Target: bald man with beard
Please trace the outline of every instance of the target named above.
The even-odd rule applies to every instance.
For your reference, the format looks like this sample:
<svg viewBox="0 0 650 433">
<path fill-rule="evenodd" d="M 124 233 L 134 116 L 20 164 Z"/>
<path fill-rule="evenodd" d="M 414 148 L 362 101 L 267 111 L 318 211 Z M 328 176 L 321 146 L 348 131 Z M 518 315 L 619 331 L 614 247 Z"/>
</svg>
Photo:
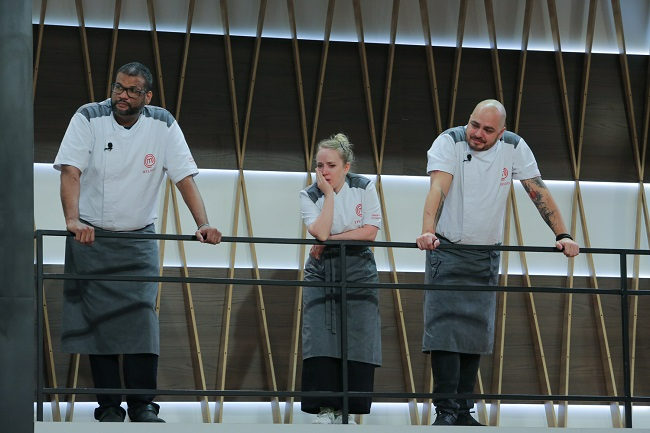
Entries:
<svg viewBox="0 0 650 433">
<path fill-rule="evenodd" d="M 466 250 L 436 249 L 440 245 L 458 244 L 475 245 L 501 245 L 503 240 L 506 203 L 513 179 L 520 181 L 545 222 L 555 235 L 555 247 L 570 258 L 579 254 L 579 246 L 570 236 L 556 203 L 542 179 L 532 151 L 523 138 L 506 130 L 506 110 L 499 101 L 490 99 L 479 103 L 471 114 L 467 125 L 449 129 L 438 136 L 427 153 L 427 172 L 430 177 L 430 188 L 425 200 L 422 233 L 416 240 L 418 248 L 426 251 L 425 283 L 433 285 L 457 285 L 465 289 L 471 286 L 496 286 L 498 282 L 500 251 Z M 481 355 L 493 352 L 496 297 L 495 291 L 441 290 L 427 290 L 424 294 L 424 319 L 423 352 L 430 353 L 434 384 L 434 394 L 458 394 L 457 398 L 434 398 L 437 416 L 434 425 L 452 425 L 481 426 L 470 414 L 475 402 L 461 396 L 474 393 Z"/>
</svg>

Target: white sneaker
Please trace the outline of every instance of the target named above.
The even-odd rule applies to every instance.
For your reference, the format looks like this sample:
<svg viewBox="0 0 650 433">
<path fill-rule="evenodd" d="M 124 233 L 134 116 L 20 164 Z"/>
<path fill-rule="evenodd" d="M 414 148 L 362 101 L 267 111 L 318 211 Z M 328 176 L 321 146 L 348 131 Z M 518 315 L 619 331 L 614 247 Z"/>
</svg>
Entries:
<svg viewBox="0 0 650 433">
<path fill-rule="evenodd" d="M 329 408 L 327 409 L 323 409 L 316 417 L 316 419 L 311 423 L 314 424 L 334 424 L 335 422 L 335 415 L 331 408 L 330 410 Z"/>
<path fill-rule="evenodd" d="M 334 424 L 343 424 L 343 419 L 342 415 L 340 411 L 335 412 L 335 417 Z M 352 414 L 348 414 L 348 424 L 351 425 L 356 425 L 355 416 Z"/>
</svg>

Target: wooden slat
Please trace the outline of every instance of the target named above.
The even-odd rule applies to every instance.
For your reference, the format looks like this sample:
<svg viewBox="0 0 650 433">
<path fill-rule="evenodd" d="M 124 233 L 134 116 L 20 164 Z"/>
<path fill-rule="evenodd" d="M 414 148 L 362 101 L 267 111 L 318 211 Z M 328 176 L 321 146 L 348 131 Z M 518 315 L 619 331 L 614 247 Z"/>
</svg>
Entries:
<svg viewBox="0 0 650 433">
<path fill-rule="evenodd" d="M 186 75 L 187 64 L 189 53 L 192 26 L 195 4 L 195 0 L 189 0 L 187 21 L 186 26 L 186 31 L 184 40 L 183 53 L 179 82 L 179 88 L 175 114 L 175 119 L 179 122 L 182 103 L 182 100 Z"/>
<path fill-rule="evenodd" d="M 195 383 L 195 389 L 207 390 L 199 336 L 198 331 L 191 287 L 190 283 L 182 283 L 185 309 L 186 326 L 188 330 L 192 367 Z M 180 215 L 176 189 L 172 187 L 171 189 L 172 208 L 173 208 L 176 233 L 181 235 L 182 231 Z M 183 242 L 177 242 L 179 257 L 181 262 L 180 273 L 182 277 L 189 277 L 189 272 L 187 262 L 187 258 Z M 205 396 L 198 397 L 201 407 L 203 423 L 211 423 L 211 418 L 208 398 Z"/>
<path fill-rule="evenodd" d="M 306 114 L 301 64 L 300 59 L 294 4 L 293 0 L 287 0 L 287 5 L 289 20 L 289 24 L 291 32 L 295 74 L 296 74 L 296 84 L 298 93 L 302 135 L 306 171 L 311 167 L 308 158 L 310 145 L 308 135 L 308 126 L 306 120 Z M 287 391 L 295 391 L 297 379 L 298 353 L 298 349 L 300 341 L 300 327 L 302 315 L 302 288 L 297 288 L 295 292 L 294 311 L 291 334 L 291 343 L 289 357 L 289 364 Z M 283 422 L 290 425 L 293 421 L 293 405 L 296 398 L 288 396 L 285 400 L 285 405 Z M 304 260 L 300 260 L 298 276 L 301 280 L 304 278 Z M 304 258 L 305 250 L 305 246 L 301 244 L 300 248 L 299 257 Z M 304 223 L 301 228 L 303 239 L 306 235 L 306 228 Z M 308 173 L 307 178 L 307 185 L 311 183 L 310 177 Z"/>
<path fill-rule="evenodd" d="M 235 141 L 235 150 L 237 154 L 238 167 L 240 165 L 241 155 L 240 132 L 234 76 L 234 71 L 227 4 L 227 0 L 220 1 L 222 23 L 224 32 L 224 44 L 229 83 L 231 110 L 233 118 L 233 130 Z M 220 354 L 217 367 L 216 390 L 225 390 L 228 360 L 229 337 L 231 322 L 233 285 L 229 284 L 225 290 L 220 343 Z M 238 236 L 239 215 L 241 200 L 241 189 L 237 186 L 234 208 L 232 236 Z M 220 424 L 223 420 L 223 412 L 224 396 L 216 397 L 214 422 Z M 230 244 L 230 258 L 228 274 L 228 278 L 233 278 L 235 273 L 235 263 L 237 243 Z M 242 171 L 240 168 L 240 177 Z"/>
<path fill-rule="evenodd" d="M 560 363 L 560 379 L 559 394 L 568 395 L 569 391 L 570 364 L 571 352 L 571 338 L 573 311 L 573 293 L 569 293 L 564 296 L 563 324 L 562 341 Z M 568 401 L 563 401 L 558 403 L 558 427 L 566 428 L 568 425 Z"/>
<path fill-rule="evenodd" d="M 422 22 L 429 75 L 432 92 L 432 97 L 436 110 L 436 122 L 438 134 L 442 132 L 442 124 L 440 116 L 440 105 L 437 91 L 438 87 L 436 77 L 434 60 L 432 50 L 431 33 L 428 8 L 426 0 L 420 0 L 420 13 Z M 459 14 L 456 48 L 454 63 L 454 69 L 452 75 L 452 91 L 450 101 L 450 114 L 449 125 L 453 125 L 453 114 L 455 110 L 456 96 L 458 88 L 458 80 L 459 72 L 467 4 L 466 0 L 461 0 Z M 431 409 L 432 399 L 425 399 L 423 403 L 422 425 L 428 425 L 431 421 Z M 430 358 L 427 362 L 429 367 L 425 373 L 425 388 L 433 390 L 433 378 L 430 366 Z"/>
<path fill-rule="evenodd" d="M 580 105 L 580 109 L 578 129 L 577 158 L 577 163 L 575 169 L 575 178 L 579 180 L 581 166 L 582 152 L 584 140 L 585 118 L 586 118 L 587 100 L 589 89 L 593 43 L 595 31 L 595 23 L 598 4 L 596 0 L 591 0 L 589 9 L 587 31 L 586 35 L 585 56 L 583 69 L 582 86 L 582 96 Z"/>
<path fill-rule="evenodd" d="M 330 38 L 334 12 L 335 0 L 329 0 L 326 18 L 319 71 L 318 82 L 311 135 L 311 139 L 305 148 L 305 166 L 306 170 L 305 187 L 309 186 L 313 181 L 311 174 L 313 155 L 315 150 L 319 116 L 322 99 Z M 296 387 L 296 377 L 299 358 L 298 348 L 301 336 L 302 300 L 302 287 L 297 287 L 295 293 L 294 315 L 292 321 L 292 334 L 288 379 L 288 391 L 294 391 Z M 288 397 L 285 402 L 284 422 L 288 424 L 293 422 L 293 404 L 295 400 L 293 397 Z M 298 276 L 300 280 L 304 279 L 304 265 L 306 258 L 306 245 L 300 245 L 299 252 L 300 259 Z M 307 235 L 306 225 L 302 224 L 301 231 L 301 238 L 305 239 Z"/>
<path fill-rule="evenodd" d="M 248 134 L 255 86 L 257 70 L 262 40 L 262 34 L 264 23 L 265 13 L 267 4 L 267 0 L 261 0 L 259 9 L 258 18 L 257 29 L 254 52 L 251 68 L 251 77 L 249 83 L 249 88 L 246 108 L 245 119 L 242 135 L 242 140 L 240 144 L 241 148 L 239 164 L 239 168 L 243 168 Z M 234 74 L 233 76 L 233 84 L 234 82 Z"/>
<path fill-rule="evenodd" d="M 493 7 L 492 0 L 484 0 L 484 4 L 486 13 L 486 18 L 488 30 L 493 68 L 495 85 L 497 95 L 496 99 L 498 99 L 501 103 L 505 103 L 504 99 L 503 88 L 501 77 L 501 72 L 498 54 L 497 36 L 496 31 L 496 26 Z"/>
<path fill-rule="evenodd" d="M 106 98 L 111 98 L 111 85 L 114 79 L 115 60 L 117 49 L 118 33 L 119 29 L 119 25 L 121 14 L 121 8 L 122 0 L 116 0 L 115 4 L 113 28 L 111 40 L 111 44 L 109 64 L 107 77 L 106 94 Z"/>
<path fill-rule="evenodd" d="M 162 235 L 167 233 L 167 226 L 169 211 L 169 206 L 171 193 L 171 189 L 175 187 L 170 178 L 165 183 L 165 189 L 163 197 L 163 203 L 161 215 L 161 222 L 158 229 Z M 166 241 L 163 239 L 159 241 L 159 276 L 162 276 L 164 272 L 164 262 Z M 163 282 L 158 282 L 158 290 L 155 310 L 157 315 L 160 315 L 160 310 Z"/>
<path fill-rule="evenodd" d="M 259 320 L 262 341 L 263 351 L 267 373 L 268 386 L 271 391 L 278 391 L 275 374 L 269 330 L 266 317 L 266 312 L 262 285 L 256 285 L 256 299 L 258 308 Z M 254 234 L 244 174 L 241 170 L 239 178 L 242 191 L 242 201 L 244 208 L 248 232 L 248 236 L 252 238 Z M 250 247 L 253 277 L 258 280 L 261 279 L 255 244 L 251 243 Z M 272 418 L 274 423 L 282 424 L 282 419 L 280 410 L 278 397 L 271 397 Z"/>
<path fill-rule="evenodd" d="M 643 123 L 643 133 L 641 145 L 641 167 L 639 179 L 639 189 L 636 222 L 635 239 L 635 248 L 639 249 L 641 245 L 642 229 L 642 221 L 643 221 L 647 239 L 647 244 L 650 245 L 650 218 L 647 199 L 645 192 L 644 178 L 646 155 L 650 125 L 650 64 L 649 62 L 646 77 L 646 86 Z M 630 309 L 631 325 L 631 346 L 630 350 L 631 354 L 631 392 L 634 396 L 635 373 L 636 361 L 636 350 L 638 319 L 638 312 L 639 296 L 633 297 Z M 639 274 L 640 258 L 637 254 L 634 258 L 634 277 L 632 287 L 635 291 L 639 289 L 640 278 Z"/>
<path fill-rule="evenodd" d="M 354 10 L 365 95 L 372 147 L 377 173 L 376 187 L 380 202 L 383 217 L 382 224 L 386 240 L 391 239 L 381 179 L 381 170 L 383 158 L 383 140 L 381 150 L 378 147 L 372 102 L 371 87 L 366 53 L 360 0 L 354 0 L 353 5 Z M 393 290 L 394 307 L 402 356 L 402 364 L 407 392 L 415 392 L 415 388 L 410 358 L 410 352 L 400 294 L 399 290 Z M 387 125 L 388 112 L 390 105 L 390 93 L 397 22 L 399 7 L 399 1 L 394 1 L 392 11 L 391 42 L 389 46 L 389 58 L 387 68 L 387 80 L 384 95 L 384 109 L 383 118 L 385 122 L 382 128 L 382 139 L 385 140 L 385 132 Z M 419 425 L 419 417 L 416 399 L 408 399 L 411 425 Z M 391 274 L 391 282 L 398 282 L 393 250 L 389 247 L 388 252 Z"/>
<path fill-rule="evenodd" d="M 438 94 L 438 88 L 436 74 L 435 64 L 432 47 L 431 30 L 429 20 L 429 16 L 427 0 L 420 0 L 420 13 L 422 25 L 429 78 L 431 95 L 434 106 L 434 119 L 436 127 L 436 133 L 438 134 L 442 133 L 441 109 Z"/>
<path fill-rule="evenodd" d="M 501 103 L 505 104 L 502 85 L 500 64 L 498 54 L 498 49 L 495 20 L 492 0 L 484 0 L 484 4 L 489 38 L 493 69 L 496 97 Z M 500 335 L 501 342 L 495 344 L 499 354 L 498 363 L 492 368 L 498 372 L 498 383 L 500 389 L 502 378 L 504 341 L 505 333 Z M 505 292 L 498 295 L 500 309 L 497 318 L 497 325 L 503 326 L 503 331 L 505 331 L 505 317 L 504 317 L 507 295 Z M 485 424 L 489 424 L 490 418 L 487 413 L 485 401 L 482 399 L 477 402 L 477 410 L 480 422 Z M 479 369 L 478 385 L 482 394 L 483 392 L 483 384 Z M 498 414 L 501 405 L 498 401 L 494 410 Z M 507 263 L 507 252 L 504 262 Z M 513 194 L 512 185 L 510 194 Z M 510 212 L 510 208 L 508 208 L 508 215 Z M 507 277 L 504 282 L 507 284 Z M 509 223 L 505 225 L 509 227 Z M 494 418 L 498 418 L 497 414 Z"/>
<path fill-rule="evenodd" d="M 635 247 L 640 248 L 641 230 L 641 214 L 642 204 L 645 193 L 643 184 L 645 159 L 641 159 L 641 155 L 645 155 L 645 142 L 641 151 L 637 130 L 632 91 L 631 81 L 626 49 L 620 0 L 611 1 L 618 46 L 621 69 L 621 74 L 623 81 L 624 97 L 628 122 L 628 126 L 631 139 L 637 172 L 640 183 L 640 193 L 638 202 L 635 235 Z M 631 368 L 631 376 L 630 391 L 634 389 L 634 375 L 636 355 L 636 348 L 638 304 L 638 295 L 632 298 L 630 306 L 631 312 L 630 358 Z M 634 256 L 634 271 L 632 289 L 638 289 L 638 278 L 639 256 Z M 644 138 L 647 138 L 647 119 L 644 128 Z M 646 115 L 648 110 L 647 105 L 648 99 L 646 96 Z M 646 232 L 649 227 L 646 223 Z"/>
<path fill-rule="evenodd" d="M 191 287 L 189 283 L 182 284 L 186 323 L 188 331 L 192 368 L 195 384 L 195 389 L 207 390 L 204 367 L 202 359 L 200 340 L 197 326 Z M 169 179 L 166 183 L 164 201 L 163 224 L 166 230 L 167 216 L 170 210 L 169 200 L 171 196 L 171 210 L 174 214 L 175 230 L 178 235 L 182 233 L 178 200 L 176 190 Z M 154 51 L 158 72 L 159 92 L 164 95 L 164 84 L 160 58 L 159 46 L 157 40 L 155 13 L 153 2 L 149 0 L 148 4 Z M 188 9 L 187 29 L 181 68 L 181 80 L 179 90 L 177 109 L 177 121 L 180 111 L 180 104 L 182 100 L 184 75 L 186 67 L 189 47 L 189 40 L 193 15 L 194 1 L 191 0 Z M 183 242 L 176 242 L 181 263 L 179 271 L 182 277 L 189 277 L 187 258 Z M 211 417 L 208 397 L 196 397 L 200 403 L 203 422 L 211 423 Z M 160 244 L 160 267 L 159 274 L 162 275 L 164 268 L 164 250 L 165 244 L 163 240 Z M 162 286 L 159 282 L 159 288 L 155 311 L 160 312 L 160 302 L 162 294 Z M 162 95 L 160 100 L 165 101 Z"/>
<path fill-rule="evenodd" d="M 526 71 L 528 46 L 530 34 L 532 15 L 532 8 L 533 0 L 526 0 L 522 36 L 522 40 L 518 72 L 517 88 L 515 108 L 514 112 L 511 114 L 514 116 L 514 120 L 512 128 L 515 133 L 518 133 L 521 114 L 521 109 L 523 98 L 523 91 Z"/>
<path fill-rule="evenodd" d="M 323 90 L 324 86 L 325 74 L 328 56 L 330 39 L 332 27 L 333 17 L 335 4 L 335 0 L 329 0 L 325 27 L 323 43 L 323 47 L 321 55 L 316 101 L 316 106 L 314 112 L 314 119 L 312 127 L 312 135 L 310 151 L 306 161 L 307 172 L 311 171 L 311 165 L 313 161 L 316 143 L 319 118 Z"/>
<path fill-rule="evenodd" d="M 623 81 L 624 98 L 626 109 L 630 137 L 632 142 L 633 150 L 637 172 L 640 178 L 643 179 L 640 156 L 639 145 L 634 109 L 633 97 L 629 67 L 627 57 L 625 42 L 622 16 L 620 4 L 620 0 L 611 0 L 619 52 L 619 58 L 621 66 L 621 73 Z"/>
<path fill-rule="evenodd" d="M 42 41 L 44 30 L 44 24 L 47 6 L 47 0 L 42 0 L 41 4 L 41 8 L 39 20 L 39 28 L 37 36 L 37 46 L 35 52 L 34 66 L 33 81 L 33 100 L 35 100 L 36 89 L 40 64 L 40 58 L 42 47 Z"/>
<path fill-rule="evenodd" d="M 560 88 L 560 95 L 564 117 L 566 131 L 569 148 L 569 153 L 574 174 L 576 171 L 576 164 L 575 149 L 573 129 L 573 124 L 571 120 L 571 112 L 568 97 L 568 89 L 566 81 L 566 74 L 564 66 L 561 44 L 559 26 L 556 7 L 555 0 L 548 0 L 548 8 L 552 34 L 554 43 L 556 62 Z"/>
<path fill-rule="evenodd" d="M 599 348 L 601 352 L 601 363 L 605 379 L 605 384 L 608 394 L 612 396 L 617 396 L 615 377 L 612 364 L 606 330 L 606 325 L 602 311 L 602 306 L 600 302 L 600 295 L 591 295 L 593 306 L 593 312 L 596 323 L 596 328 L 599 339 Z M 588 229 L 581 192 L 580 188 L 576 188 L 578 195 L 579 214 L 581 218 L 581 225 L 586 249 L 591 247 Z M 593 254 L 586 254 L 590 282 L 593 288 L 598 288 L 599 286 L 593 258 Z M 612 427 L 617 428 L 622 427 L 622 423 L 619 406 L 617 402 L 610 402 L 610 411 L 612 419 Z"/>
<path fill-rule="evenodd" d="M 570 293 L 565 296 L 564 303 L 563 319 L 562 342 L 560 357 L 560 382 L 558 394 L 569 395 L 571 343 L 573 309 L 573 294 Z M 582 205 L 580 191 L 580 181 L 576 180 L 574 189 L 570 233 L 574 234 L 577 233 L 577 216 Z M 568 401 L 562 401 L 558 403 L 558 427 L 567 427 L 568 423 Z M 566 287 L 570 288 L 574 288 L 574 276 L 575 260 L 568 260 L 568 269 Z M 581 166 L 578 160 L 577 167 Z"/>
<path fill-rule="evenodd" d="M 467 16 L 467 0 L 461 0 L 459 13 L 458 24 L 456 39 L 456 46 L 453 65 L 451 91 L 450 99 L 449 120 L 448 127 L 453 127 L 455 124 L 455 113 L 460 74 L 460 68 L 462 56 L 462 50 L 464 38 L 464 32 Z"/>
<path fill-rule="evenodd" d="M 75 5 L 77 9 L 77 19 L 79 23 L 79 37 L 81 41 L 81 54 L 83 55 L 84 63 L 84 70 L 86 74 L 86 87 L 88 90 L 88 101 L 95 101 L 95 93 L 93 89 L 93 75 L 90 68 L 90 52 L 88 49 L 88 38 L 86 35 L 86 26 L 84 16 L 82 1 L 80 0 L 75 0 Z"/>
<path fill-rule="evenodd" d="M 309 147 L 308 128 L 306 118 L 306 112 L 304 94 L 302 72 L 300 61 L 300 55 L 295 15 L 294 3 L 293 0 L 287 0 L 287 5 L 289 20 L 289 25 L 292 37 L 291 39 L 294 62 L 294 69 L 296 76 L 296 86 L 298 95 L 299 109 L 301 124 L 301 133 L 303 140 L 303 146 L 305 155 L 309 155 Z"/>
<path fill-rule="evenodd" d="M 502 393 L 503 377 L 503 371 L 505 348 L 505 339 L 507 316 L 507 306 L 508 292 L 502 292 L 497 294 L 497 303 L 495 323 L 495 340 L 493 352 L 492 385 L 492 392 L 498 394 Z M 512 202 L 514 195 L 514 186 L 511 184 L 506 204 L 506 211 L 504 229 L 504 245 L 510 245 L 510 237 L 512 214 Z M 481 419 L 481 423 L 492 426 L 499 426 L 500 418 L 501 400 L 493 400 L 490 405 L 490 410 L 489 414 L 483 413 L 479 413 L 479 417 L 484 416 L 485 420 Z M 509 265 L 509 252 L 505 251 L 501 253 L 501 272 L 499 284 L 504 287 L 508 287 Z"/>
<path fill-rule="evenodd" d="M 222 22 L 224 33 L 224 45 L 228 75 L 230 96 L 231 113 L 233 117 L 233 131 L 235 142 L 235 148 L 237 155 L 237 159 L 238 167 L 241 168 L 242 164 L 242 154 L 240 134 L 240 129 L 235 86 L 234 68 L 232 54 L 232 47 L 230 35 L 229 21 L 227 5 L 227 0 L 220 0 Z M 236 248 L 236 244 L 232 243 L 232 248 Z"/>
<path fill-rule="evenodd" d="M 528 292 L 525 296 L 531 333 L 531 340 L 535 353 L 536 369 L 541 392 L 543 394 L 549 395 L 553 394 L 550 384 L 539 324 L 537 317 L 536 307 L 533 294 Z M 516 196 L 512 193 L 512 204 L 515 227 L 515 231 L 518 245 L 525 245 L 521 228 L 517 207 Z M 545 401 L 544 404 L 548 427 L 557 427 L 557 422 L 556 415 L 552 401 Z M 526 254 L 522 251 L 519 256 L 523 273 L 524 282 L 526 287 L 532 287 L 527 264 Z"/>
<path fill-rule="evenodd" d="M 508 292 L 498 293 L 497 302 L 495 330 L 496 334 L 493 356 L 492 387 L 492 392 L 498 394 L 502 393 L 503 377 L 503 371 L 505 347 L 505 333 L 507 317 L 507 308 Z M 500 422 L 500 418 L 501 400 L 493 400 L 490 404 L 490 410 L 489 414 L 479 412 L 479 418 L 484 417 L 486 418 L 479 420 L 484 424 L 492 426 L 498 426 Z M 504 273 L 501 277 L 500 285 L 507 286 L 508 282 L 508 275 Z"/>
<path fill-rule="evenodd" d="M 369 77 L 367 55 L 366 55 L 364 34 L 360 0 L 353 0 L 353 5 L 358 42 L 359 53 L 361 64 L 361 69 L 364 86 L 364 94 L 366 103 L 367 115 L 370 131 L 370 136 L 374 159 L 375 167 L 380 167 L 374 116 L 370 86 L 371 86 Z"/>
<path fill-rule="evenodd" d="M 250 123 L 250 115 L 252 108 L 254 87 L 259 59 L 267 0 L 261 0 L 259 9 L 256 41 L 253 59 L 244 127 L 242 134 L 240 168 L 239 178 L 242 191 L 242 198 L 249 237 L 254 237 L 253 228 L 243 169 L 247 139 Z M 277 391 L 277 385 L 269 332 L 266 316 L 265 305 L 262 286 L 258 284 L 256 292 L 260 327 L 265 364 L 267 372 L 268 386 L 270 390 Z M 273 423 L 282 423 L 282 419 L 278 397 L 270 397 Z M 259 268 L 255 244 L 249 244 L 253 269 L 254 278 L 260 279 Z"/>
<path fill-rule="evenodd" d="M 86 82 L 90 101 L 94 101 L 94 95 L 92 81 L 92 76 L 90 66 L 88 44 L 85 29 L 83 9 L 81 0 L 76 0 L 75 2 L 79 27 L 82 50 L 82 54 L 84 58 L 84 64 L 86 75 Z M 68 370 L 68 374 L 67 387 L 72 388 L 76 388 L 78 380 L 80 356 L 79 354 L 72 354 L 70 358 L 70 362 Z M 67 396 L 66 401 L 67 405 L 66 410 L 66 421 L 72 421 L 74 414 L 74 406 L 76 398 L 75 393 Z"/>
<path fill-rule="evenodd" d="M 226 390 L 225 385 L 227 372 L 229 341 L 231 323 L 233 290 L 233 284 L 229 284 L 225 289 L 220 342 L 220 354 L 217 367 L 217 375 L 215 387 L 218 390 Z M 237 236 L 239 225 L 239 213 L 242 193 L 241 188 L 236 188 L 236 193 L 233 220 L 232 236 Z M 237 243 L 234 241 L 231 245 L 229 260 L 228 278 L 234 278 L 235 274 L 236 247 Z M 216 397 L 214 423 L 220 423 L 223 421 L 223 412 L 224 396 Z"/>
<path fill-rule="evenodd" d="M 73 389 L 77 387 L 79 374 L 80 356 L 79 354 L 71 354 L 69 360 L 68 371 L 67 378 L 66 387 Z M 65 422 L 71 422 L 73 421 L 76 397 L 76 394 L 70 394 L 66 396 L 66 411 Z"/>
<path fill-rule="evenodd" d="M 243 167 L 245 152 L 246 139 L 248 131 L 253 94 L 262 35 L 266 4 L 266 0 L 261 0 L 258 18 L 258 26 L 255 51 L 252 67 L 250 87 L 244 128 L 242 132 L 243 139 L 239 142 L 239 126 L 236 102 L 236 90 L 234 80 L 234 68 L 232 58 L 232 48 L 230 43 L 227 2 L 222 0 L 221 5 L 223 23 L 226 42 L 226 52 L 230 85 L 231 104 L 233 112 L 233 126 L 236 132 L 236 144 L 238 152 L 239 180 L 235 214 L 238 215 L 240 204 L 244 205 L 244 214 L 247 224 L 248 236 L 253 237 L 253 230 L 247 196 Z M 265 355 L 265 364 L 267 369 L 268 385 L 271 390 L 277 391 L 277 385 L 276 381 L 268 328 L 267 324 L 262 287 L 258 285 L 257 292 L 258 314 L 259 312 L 263 348 Z M 274 423 L 282 423 L 278 397 L 271 397 L 272 416 Z M 256 250 L 254 244 L 250 244 L 251 255 L 253 263 L 254 278 L 260 279 Z M 221 422 L 223 398 L 219 402 L 215 422 Z M 221 372 L 225 380 L 225 368 Z M 228 332 L 226 329 L 221 332 Z"/>
<path fill-rule="evenodd" d="M 581 199 L 579 178 L 581 169 L 582 151 L 584 140 L 584 132 L 591 67 L 591 63 L 597 5 L 596 0 L 590 0 L 585 48 L 585 55 L 582 82 L 582 96 L 580 100 L 580 110 L 578 127 L 577 150 L 576 163 L 574 167 L 575 186 L 573 198 L 571 225 L 570 233 L 575 234 L 576 230 L 578 212 L 581 208 Z M 571 341 L 573 306 L 573 294 L 566 294 L 564 301 L 563 329 L 560 365 L 560 377 L 559 394 L 569 395 L 570 373 Z M 558 405 L 558 427 L 568 427 L 568 401 L 560 401 Z M 567 287 L 573 288 L 573 280 L 574 260 L 569 260 L 569 269 L 567 283 Z"/>
<path fill-rule="evenodd" d="M 89 99 L 89 101 L 95 101 L 92 75 L 90 63 L 90 56 L 86 31 L 84 15 L 83 11 L 82 0 L 75 0 L 78 21 L 79 25 L 80 37 L 82 48 L 82 52 L 84 60 L 84 66 L 86 77 L 86 81 Z"/>
<path fill-rule="evenodd" d="M 384 102 L 381 129 L 381 134 L 379 140 L 379 153 L 377 171 L 378 174 L 382 173 L 384 150 L 386 146 L 386 139 L 388 127 L 388 120 L 391 96 L 393 71 L 395 56 L 395 50 L 397 29 L 400 5 L 400 0 L 393 0 L 393 4 L 391 18 L 390 40 L 388 48 L 388 54 L 386 80 L 384 92 Z"/>
<path fill-rule="evenodd" d="M 507 304 L 508 292 L 503 292 L 498 295 L 497 313 L 495 329 L 496 331 L 495 346 L 493 354 L 492 391 L 498 394 L 502 393 L 503 379 L 503 370 L 505 355 L 505 337 L 507 317 Z M 512 129 L 517 134 L 520 119 L 526 68 L 532 11 L 532 0 L 527 0 L 525 6 L 520 59 L 518 69 L 517 91 L 516 96 L 515 109 L 512 115 L 514 119 Z M 506 216 L 504 232 L 504 244 L 510 244 L 510 225 L 515 191 L 512 184 L 506 204 Z M 489 416 L 485 424 L 495 426 L 500 425 L 500 418 L 501 400 L 491 401 Z M 502 252 L 502 272 L 500 284 L 504 286 L 508 286 L 509 252 Z"/>
<path fill-rule="evenodd" d="M 166 103 L 162 70 L 162 67 L 160 55 L 160 49 L 157 34 L 157 30 L 153 0 L 147 0 L 148 14 L 150 22 L 150 28 L 152 39 L 153 52 L 155 61 L 158 85 L 158 94 L 160 95 L 161 107 L 166 108 Z"/>
<path fill-rule="evenodd" d="M 301 336 L 302 304 L 302 286 L 295 289 L 294 313 L 291 324 L 291 342 L 289 352 L 287 391 L 295 391 L 297 380 L 297 370 L 299 359 L 301 359 L 298 349 L 300 344 Z M 285 424 L 293 424 L 293 409 L 295 397 L 287 397 L 285 401 L 285 407 L 283 420 Z M 299 249 L 299 266 L 297 279 L 304 280 L 304 269 L 306 246 L 302 244 Z M 301 230 L 301 238 L 305 239 L 307 230 L 303 223 Z M 305 187 L 312 183 L 308 174 Z"/>
</svg>

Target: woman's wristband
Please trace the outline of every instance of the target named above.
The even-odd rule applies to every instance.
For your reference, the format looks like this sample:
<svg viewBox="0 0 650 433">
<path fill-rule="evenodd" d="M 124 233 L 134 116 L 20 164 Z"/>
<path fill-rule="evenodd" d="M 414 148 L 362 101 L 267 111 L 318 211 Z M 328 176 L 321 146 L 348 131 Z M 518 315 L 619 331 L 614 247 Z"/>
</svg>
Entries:
<svg viewBox="0 0 650 433">
<path fill-rule="evenodd" d="M 204 223 L 202 224 L 197 227 L 197 231 L 198 231 L 203 227 L 207 226 L 208 227 L 210 226 L 209 223 Z"/>
<path fill-rule="evenodd" d="M 573 240 L 572 236 L 570 234 L 566 233 L 561 233 L 556 236 L 556 242 L 561 240 L 564 239 L 568 239 Z"/>
</svg>

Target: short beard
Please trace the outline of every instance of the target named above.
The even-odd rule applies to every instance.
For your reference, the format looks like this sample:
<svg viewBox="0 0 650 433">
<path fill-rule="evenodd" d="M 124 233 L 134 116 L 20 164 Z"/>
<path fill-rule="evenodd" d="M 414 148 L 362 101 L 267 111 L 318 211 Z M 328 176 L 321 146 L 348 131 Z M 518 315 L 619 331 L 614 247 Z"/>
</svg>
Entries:
<svg viewBox="0 0 650 433">
<path fill-rule="evenodd" d="M 114 113 L 120 116 L 129 116 L 138 114 L 142 110 L 142 106 L 140 106 L 136 107 L 132 106 L 127 102 L 126 103 L 129 107 L 128 109 L 124 110 L 122 110 L 118 109 L 116 105 L 118 101 L 111 100 L 111 106 L 113 113 Z"/>
</svg>

